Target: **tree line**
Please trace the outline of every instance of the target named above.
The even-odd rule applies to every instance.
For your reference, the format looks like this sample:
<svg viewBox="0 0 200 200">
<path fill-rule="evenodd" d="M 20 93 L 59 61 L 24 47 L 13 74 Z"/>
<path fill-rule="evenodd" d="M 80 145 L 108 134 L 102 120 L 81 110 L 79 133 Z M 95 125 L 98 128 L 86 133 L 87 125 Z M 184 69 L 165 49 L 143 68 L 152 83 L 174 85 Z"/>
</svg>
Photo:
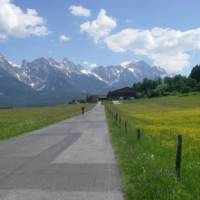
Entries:
<svg viewBox="0 0 200 200">
<path fill-rule="evenodd" d="M 168 76 L 162 79 L 160 78 L 155 79 L 157 80 L 151 80 L 146 78 L 141 82 L 133 84 L 132 88 L 135 92 L 139 93 L 143 96 L 152 97 L 164 96 L 171 95 L 178 93 L 186 93 L 199 91 L 200 93 L 200 65 L 196 65 L 192 70 L 189 76 L 188 77 L 180 75 L 178 75 L 171 77 Z"/>
</svg>

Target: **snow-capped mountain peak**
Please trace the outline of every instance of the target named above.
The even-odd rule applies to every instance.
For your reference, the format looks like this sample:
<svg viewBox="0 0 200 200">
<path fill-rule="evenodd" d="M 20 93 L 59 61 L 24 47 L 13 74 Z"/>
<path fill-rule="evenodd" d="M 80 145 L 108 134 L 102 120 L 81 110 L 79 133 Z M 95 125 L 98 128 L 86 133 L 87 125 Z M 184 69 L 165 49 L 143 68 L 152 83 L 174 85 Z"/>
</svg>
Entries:
<svg viewBox="0 0 200 200">
<path fill-rule="evenodd" d="M 125 68 L 132 63 L 134 62 L 132 61 L 125 61 L 121 63 L 120 66 Z"/>
<path fill-rule="evenodd" d="M 0 60 L 1 62 L 6 60 L 4 56 L 5 55 L 0 54 Z"/>
<path fill-rule="evenodd" d="M 121 87 L 130 86 L 134 83 L 143 80 L 146 76 L 146 78 L 153 79 L 157 77 L 162 76 L 167 73 L 161 68 L 159 67 L 152 66 L 143 61 L 133 62 L 131 61 L 122 63 L 121 65 L 101 66 L 92 67 L 92 68 L 75 64 L 71 61 L 66 58 L 59 62 L 52 58 L 43 58 L 45 57 L 38 58 L 30 62 L 23 60 L 21 66 L 15 64 L 9 61 L 2 55 L 0 55 L 0 68 L 6 71 L 11 75 L 15 77 L 20 81 L 34 89 L 36 91 L 50 91 L 50 92 L 63 89 L 68 86 L 76 88 L 77 91 L 87 93 L 101 93 L 101 94 L 105 93 L 111 89 L 115 89 Z"/>
</svg>

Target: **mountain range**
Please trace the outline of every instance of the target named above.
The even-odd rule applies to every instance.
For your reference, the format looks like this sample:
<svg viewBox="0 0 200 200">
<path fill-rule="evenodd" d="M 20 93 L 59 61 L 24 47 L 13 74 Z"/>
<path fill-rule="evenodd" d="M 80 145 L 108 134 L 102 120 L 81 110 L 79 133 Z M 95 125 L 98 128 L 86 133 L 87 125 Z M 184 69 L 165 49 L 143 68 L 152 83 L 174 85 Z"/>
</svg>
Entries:
<svg viewBox="0 0 200 200">
<path fill-rule="evenodd" d="M 133 62 L 126 65 L 99 66 L 91 68 L 82 66 L 74 63 L 65 58 L 60 62 L 59 62 L 52 58 L 39 58 L 29 62 L 24 59 L 21 65 L 17 65 L 8 60 L 2 55 L 0 55 L 0 106 L 22 106 L 43 105 L 47 105 L 60 103 L 64 103 L 74 98 L 80 97 L 81 95 L 96 94 L 105 94 L 110 90 L 116 89 L 121 87 L 132 86 L 134 82 L 139 82 L 145 78 L 154 79 L 166 74 L 165 70 L 159 67 L 152 66 L 143 61 Z"/>
</svg>

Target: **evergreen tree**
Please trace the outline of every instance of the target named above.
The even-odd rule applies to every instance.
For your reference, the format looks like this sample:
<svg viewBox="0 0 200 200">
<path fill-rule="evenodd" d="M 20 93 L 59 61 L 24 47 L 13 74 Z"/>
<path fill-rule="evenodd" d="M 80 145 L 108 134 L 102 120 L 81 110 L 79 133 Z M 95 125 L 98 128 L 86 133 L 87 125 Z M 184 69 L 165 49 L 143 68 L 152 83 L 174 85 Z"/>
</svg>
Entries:
<svg viewBox="0 0 200 200">
<path fill-rule="evenodd" d="M 200 82 L 200 65 L 196 65 L 192 70 L 190 76 L 192 78 L 198 82 Z"/>
</svg>

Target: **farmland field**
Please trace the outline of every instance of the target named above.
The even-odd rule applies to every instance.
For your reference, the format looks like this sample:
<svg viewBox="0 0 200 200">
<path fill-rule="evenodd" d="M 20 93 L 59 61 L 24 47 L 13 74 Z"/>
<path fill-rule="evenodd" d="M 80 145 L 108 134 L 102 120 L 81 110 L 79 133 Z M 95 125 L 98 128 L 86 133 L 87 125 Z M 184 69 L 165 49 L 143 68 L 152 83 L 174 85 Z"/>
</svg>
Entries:
<svg viewBox="0 0 200 200">
<path fill-rule="evenodd" d="M 82 104 L 78 104 L 76 105 L 63 105 L 48 107 L 23 108 L 9 109 L 0 109 L 0 140 L 6 139 L 40 128 L 51 124 L 71 117 L 80 114 Z M 84 104 L 86 110 L 91 109 L 93 106 L 89 104 Z"/>
<path fill-rule="evenodd" d="M 123 184 L 126 200 L 200 200 L 200 94 L 195 95 L 181 96 L 176 96 L 148 99 L 126 101 L 122 104 L 118 105 L 110 104 L 106 104 L 107 111 L 107 115 L 112 141 L 120 167 L 123 180 Z M 175 165 L 177 138 L 178 133 L 183 135 L 183 145 L 181 175 L 180 179 L 176 177 Z M 141 139 L 137 141 L 136 131 L 139 127 L 141 131 Z M 116 121 L 111 112 L 119 114 L 119 119 Z M 125 121 L 127 121 L 127 131 L 125 131 Z"/>
</svg>

